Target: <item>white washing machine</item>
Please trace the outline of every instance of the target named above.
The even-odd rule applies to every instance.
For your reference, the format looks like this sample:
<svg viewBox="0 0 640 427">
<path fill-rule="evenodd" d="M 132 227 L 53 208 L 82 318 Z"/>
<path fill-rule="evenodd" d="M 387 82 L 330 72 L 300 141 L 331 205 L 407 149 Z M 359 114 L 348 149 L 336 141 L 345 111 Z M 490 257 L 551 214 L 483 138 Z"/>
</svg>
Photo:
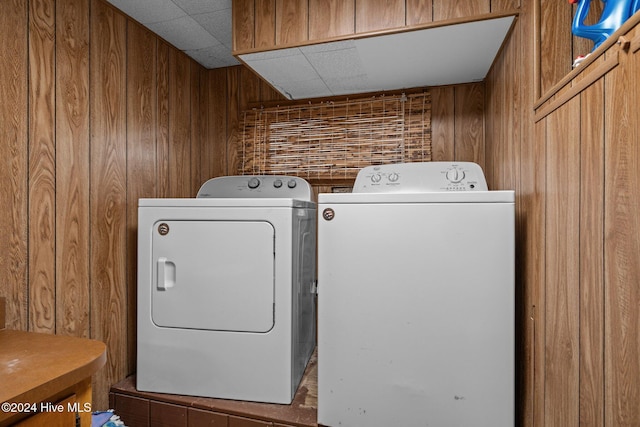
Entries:
<svg viewBox="0 0 640 427">
<path fill-rule="evenodd" d="M 137 390 L 252 401 L 290 404 L 315 345 L 316 208 L 310 185 L 302 178 L 281 176 L 234 176 L 211 179 L 202 186 L 196 199 L 140 199 L 138 215 L 138 299 Z"/>
<path fill-rule="evenodd" d="M 352 194 L 319 194 L 318 258 L 318 423 L 325 426 L 365 426 L 512 427 L 514 423 L 514 191 L 488 191 L 482 169 L 474 163 L 446 163 L 432 162 L 367 167 L 359 172 Z"/>
</svg>

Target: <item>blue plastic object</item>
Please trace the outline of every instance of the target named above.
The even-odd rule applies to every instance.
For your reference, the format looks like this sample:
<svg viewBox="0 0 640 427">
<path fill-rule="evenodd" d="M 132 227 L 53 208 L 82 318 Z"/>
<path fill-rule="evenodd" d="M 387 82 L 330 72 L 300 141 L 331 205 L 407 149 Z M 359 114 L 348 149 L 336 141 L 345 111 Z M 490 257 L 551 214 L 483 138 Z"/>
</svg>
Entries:
<svg viewBox="0 0 640 427">
<path fill-rule="evenodd" d="M 640 0 L 601 0 L 604 4 L 603 11 L 599 20 L 596 24 L 590 25 L 585 25 L 584 22 L 589 12 L 591 0 L 568 0 L 573 4 L 578 3 L 572 26 L 572 33 L 577 36 L 590 39 L 594 41 L 594 50 L 601 44 L 627 20 L 632 15 L 640 9 Z"/>
</svg>

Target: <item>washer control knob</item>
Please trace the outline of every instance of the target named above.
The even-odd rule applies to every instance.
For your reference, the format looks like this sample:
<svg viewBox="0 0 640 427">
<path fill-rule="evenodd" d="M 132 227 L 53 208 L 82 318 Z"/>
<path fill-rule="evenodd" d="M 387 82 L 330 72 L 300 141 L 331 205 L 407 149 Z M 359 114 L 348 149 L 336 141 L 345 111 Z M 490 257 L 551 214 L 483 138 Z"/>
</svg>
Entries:
<svg viewBox="0 0 640 427">
<path fill-rule="evenodd" d="M 297 186 L 297 182 L 296 181 L 292 179 L 293 180 L 289 180 L 287 184 L 289 188 L 293 189 L 294 188 Z"/>
<path fill-rule="evenodd" d="M 458 183 L 464 179 L 465 175 L 464 171 L 460 171 L 460 170 L 453 168 L 455 169 L 451 169 L 446 172 L 446 177 L 450 182 L 454 183 Z"/>
<path fill-rule="evenodd" d="M 398 173 L 394 172 L 390 174 L 389 173 L 388 180 L 391 182 L 397 182 L 399 178 L 399 177 Z"/>
<path fill-rule="evenodd" d="M 380 174 L 378 173 L 375 174 L 371 176 L 371 180 L 373 183 L 377 183 L 381 181 L 382 178 Z"/>
<path fill-rule="evenodd" d="M 276 179 L 273 184 L 274 187 L 277 188 L 281 188 L 283 184 L 282 180 L 278 179 Z"/>
<path fill-rule="evenodd" d="M 254 189 L 258 187 L 260 185 L 260 181 L 258 178 L 254 177 L 252 177 L 248 182 L 248 186 L 250 189 Z"/>
</svg>

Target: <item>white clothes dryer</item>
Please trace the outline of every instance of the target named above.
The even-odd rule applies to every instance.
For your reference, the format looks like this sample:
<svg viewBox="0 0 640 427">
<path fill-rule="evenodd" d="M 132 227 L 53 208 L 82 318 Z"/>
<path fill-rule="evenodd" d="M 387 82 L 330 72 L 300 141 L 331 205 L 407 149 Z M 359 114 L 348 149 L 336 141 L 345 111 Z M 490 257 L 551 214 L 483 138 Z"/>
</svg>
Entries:
<svg viewBox="0 0 640 427">
<path fill-rule="evenodd" d="M 211 179 L 202 186 L 195 199 L 140 199 L 138 214 L 138 279 L 137 390 L 146 391 L 263 402 L 290 404 L 315 345 L 316 208 L 309 183 L 300 178 L 284 176 L 234 176 Z"/>
<path fill-rule="evenodd" d="M 513 427 L 514 420 L 514 191 L 488 191 L 482 169 L 474 163 L 449 163 L 429 162 L 366 167 L 359 172 L 352 193 L 320 194 L 318 200 L 319 219 L 318 232 L 318 421 L 320 425 L 336 427 L 438 426 Z"/>
</svg>

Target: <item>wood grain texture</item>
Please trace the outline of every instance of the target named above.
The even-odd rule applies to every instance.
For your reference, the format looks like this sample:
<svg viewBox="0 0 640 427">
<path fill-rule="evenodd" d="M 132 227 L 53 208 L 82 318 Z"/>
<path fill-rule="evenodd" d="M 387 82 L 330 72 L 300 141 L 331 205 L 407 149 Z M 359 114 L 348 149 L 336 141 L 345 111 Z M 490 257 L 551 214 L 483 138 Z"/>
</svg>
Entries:
<svg viewBox="0 0 640 427">
<path fill-rule="evenodd" d="M 156 98 L 157 104 L 156 152 L 157 190 L 156 197 L 170 197 L 171 190 L 168 166 L 169 164 L 169 139 L 170 103 L 169 58 L 170 48 L 168 44 L 159 41 L 157 45 L 157 64 L 156 69 L 157 75 L 156 79 L 157 89 L 157 94 Z"/>
<path fill-rule="evenodd" d="M 89 312 L 90 303 L 89 276 L 89 124 L 89 0 L 71 0 L 56 3 L 56 198 L 56 333 L 86 337 L 90 337 Z"/>
<path fill-rule="evenodd" d="M 195 197 L 202 183 L 200 178 L 202 165 L 201 162 L 200 148 L 203 143 L 202 139 L 203 131 L 203 116 L 200 112 L 205 110 L 201 102 L 202 95 L 200 89 L 202 87 L 201 78 L 203 70 L 195 61 L 189 59 L 189 80 L 190 114 L 188 118 L 190 122 L 190 142 L 189 151 L 190 157 L 189 161 L 190 165 L 188 197 Z"/>
<path fill-rule="evenodd" d="M 533 144 L 523 144 L 522 150 L 521 197 L 525 225 L 522 231 L 525 255 L 521 265 L 522 285 L 527 287 L 527 310 L 529 314 L 531 329 L 527 339 L 531 346 L 529 355 L 532 365 L 528 379 L 531 381 L 524 393 L 526 411 L 522 415 L 522 421 L 524 426 L 540 427 L 545 425 L 545 409 L 546 331 L 546 288 L 545 283 L 547 254 L 545 249 L 546 227 L 546 170 L 539 165 L 545 165 L 546 153 L 546 121 L 536 122 Z"/>
<path fill-rule="evenodd" d="M 169 105 L 168 154 L 166 168 L 169 184 L 169 190 L 168 197 L 191 197 L 191 166 L 190 162 L 191 140 L 191 119 L 190 62 L 186 55 L 172 48 L 169 52 Z"/>
<path fill-rule="evenodd" d="M 255 25 L 254 4 L 256 0 L 234 0 L 232 3 L 232 25 L 233 31 L 232 38 L 233 50 L 236 51 L 253 48 L 254 46 Z"/>
<path fill-rule="evenodd" d="M 439 0 L 433 0 L 433 21 L 443 20 L 466 17 L 490 12 L 490 0 L 469 0 L 461 1 Z"/>
<path fill-rule="evenodd" d="M 579 401 L 573 397 L 579 395 L 579 300 L 580 292 L 579 235 L 580 189 L 578 178 L 580 174 L 580 130 L 578 126 L 567 126 L 567 123 L 579 123 L 580 113 L 580 103 L 577 97 L 547 117 L 547 165 L 546 246 L 547 257 L 546 261 L 545 324 L 546 333 L 545 372 L 545 425 L 579 425 Z"/>
<path fill-rule="evenodd" d="M 254 40 L 255 38 L 254 46 L 257 48 L 264 48 L 273 47 L 276 43 L 276 0 L 255 0 L 255 22 L 254 29 L 255 33 Z"/>
<path fill-rule="evenodd" d="M 322 39 L 343 36 L 355 33 L 355 0 L 347 0 L 338 2 L 331 0 L 309 0 L 309 40 Z"/>
<path fill-rule="evenodd" d="M 418 25 L 431 22 L 433 21 L 433 0 L 406 0 L 406 26 L 414 25 Z"/>
<path fill-rule="evenodd" d="M 544 93 L 571 71 L 573 59 L 572 50 L 572 46 L 571 23 L 572 19 L 571 8 L 566 3 L 553 0 L 540 0 L 542 15 L 540 18 L 540 27 L 539 31 L 540 43 L 540 77 L 541 93 Z"/>
<path fill-rule="evenodd" d="M 435 87 L 430 89 L 432 100 L 432 115 L 431 119 L 432 127 L 432 161 L 440 161 L 453 160 L 455 147 L 454 140 L 452 137 L 455 133 L 455 89 L 451 86 L 445 87 Z"/>
<path fill-rule="evenodd" d="M 224 154 L 225 160 L 225 174 L 233 175 L 234 171 L 238 170 L 237 151 L 238 125 L 240 122 L 240 117 L 241 109 L 239 105 L 240 101 L 240 67 L 232 67 L 226 69 L 225 77 L 227 82 L 226 87 L 226 98 L 227 104 L 226 109 L 227 113 L 226 118 L 225 150 Z"/>
<path fill-rule="evenodd" d="M 640 92 L 639 88 L 640 54 L 636 53 L 622 55 L 622 64 L 605 76 L 605 201 L 604 224 L 605 318 L 605 426 L 627 426 L 636 425 L 640 419 L 640 335 L 640 290 L 638 285 L 640 281 L 640 231 L 640 153 L 638 115 Z"/>
<path fill-rule="evenodd" d="M 223 94 L 228 94 L 227 69 L 216 69 L 206 71 L 205 87 L 204 95 L 206 98 L 206 135 L 201 146 L 202 159 L 201 164 L 201 182 L 204 183 L 207 179 L 225 174 L 227 171 L 227 136 L 229 132 L 227 125 L 228 110 L 227 106 L 228 104 L 227 99 Z"/>
<path fill-rule="evenodd" d="M 392 28 L 397 28 L 405 25 L 405 0 L 356 0 L 355 19 L 355 29 L 356 33 L 360 33 Z"/>
<path fill-rule="evenodd" d="M 475 84 L 459 85 L 455 87 L 455 145 L 454 160 L 461 161 L 471 161 L 477 163 L 484 168 L 485 158 L 484 133 L 484 83 L 477 83 Z"/>
<path fill-rule="evenodd" d="M 39 0 L 29 2 L 29 82 L 29 125 L 29 272 L 29 331 L 55 333 L 55 156 L 55 0 Z"/>
<path fill-rule="evenodd" d="M 136 363 L 136 342 L 137 265 L 137 238 L 138 198 L 155 198 L 157 189 L 156 136 L 158 119 L 157 108 L 157 37 L 139 24 L 129 22 L 127 28 L 127 123 L 127 158 L 127 242 L 126 246 L 127 258 L 127 319 L 128 337 L 127 372 L 134 372 Z"/>
<path fill-rule="evenodd" d="M 308 40 L 308 2 L 302 2 L 298 0 L 276 0 L 275 18 L 276 30 L 275 36 L 276 45 L 283 45 L 302 42 Z"/>
<path fill-rule="evenodd" d="M 6 327 L 20 329 L 27 327 L 27 309 L 29 295 L 27 285 L 27 207 L 28 191 L 27 184 L 28 164 L 26 140 L 28 133 L 27 110 L 28 95 L 27 82 L 27 2 L 23 0 L 0 1 L 0 61 L 3 65 L 0 69 L 0 122 L 0 171 L 0 204 L 5 210 L 0 219 L 0 226 L 3 231 L 3 237 L 0 241 L 0 282 L 2 286 L 1 294 L 7 298 Z"/>
<path fill-rule="evenodd" d="M 580 184 L 581 188 L 580 207 L 580 377 L 580 390 L 579 395 L 581 423 L 592 426 L 604 426 L 604 245 L 604 184 L 605 178 L 604 157 L 604 80 L 600 80 L 580 94 L 581 111 Z"/>
<path fill-rule="evenodd" d="M 126 220 L 127 187 L 126 159 L 127 151 L 126 126 L 127 122 L 126 47 L 126 18 L 114 9 L 99 1 L 92 1 L 91 6 L 90 86 L 90 116 L 91 130 L 90 153 L 90 235 L 91 337 L 107 344 L 107 366 L 95 375 L 94 384 L 97 398 L 94 403 L 98 408 L 108 407 L 106 397 L 111 384 L 128 373 L 127 353 Z"/>
</svg>

